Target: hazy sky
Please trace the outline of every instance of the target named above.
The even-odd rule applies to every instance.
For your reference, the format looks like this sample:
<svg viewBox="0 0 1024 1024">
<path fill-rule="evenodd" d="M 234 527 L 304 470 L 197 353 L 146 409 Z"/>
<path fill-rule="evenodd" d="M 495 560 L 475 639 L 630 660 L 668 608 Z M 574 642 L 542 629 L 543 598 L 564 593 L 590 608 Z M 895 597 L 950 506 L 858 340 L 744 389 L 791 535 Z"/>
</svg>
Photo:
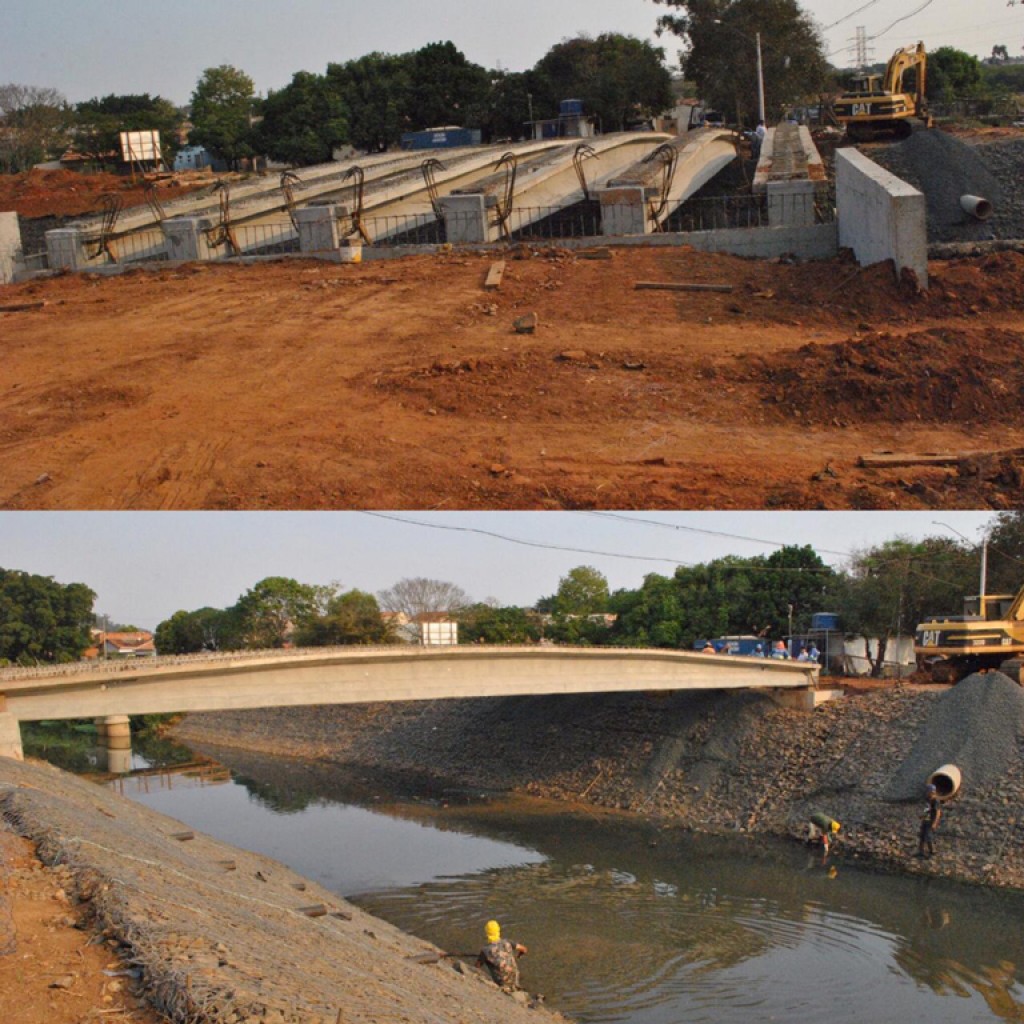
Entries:
<svg viewBox="0 0 1024 1024">
<path fill-rule="evenodd" d="M 673 37 L 654 38 L 656 19 L 667 9 L 651 0 L 282 0 L 5 0 L 0 5 L 0 81 L 58 88 L 72 103 L 110 93 L 157 93 L 179 104 L 187 101 L 202 69 L 227 63 L 248 72 L 260 93 L 286 85 L 296 70 L 322 72 L 330 61 L 342 62 L 375 51 L 404 53 L 430 42 L 451 39 L 474 63 L 517 71 L 530 67 L 556 42 L 583 33 L 621 32 L 664 45 L 670 63 L 675 63 L 678 48 Z M 930 49 L 949 44 L 984 57 L 996 43 L 1019 55 L 1024 44 L 1024 4 L 1009 8 L 1005 0 L 805 0 L 803 7 L 822 27 L 834 63 L 844 65 L 857 27 L 863 25 L 871 37 L 874 59 L 885 59 L 897 48 L 922 38 Z"/>
<path fill-rule="evenodd" d="M 176 513 L 0 512 L 0 566 L 89 585 L 97 594 L 96 611 L 149 629 L 179 608 L 228 607 L 248 588 L 268 575 L 284 575 L 315 585 L 335 582 L 377 593 L 408 575 L 455 581 L 475 599 L 495 598 L 503 604 L 530 604 L 557 589 L 559 579 L 575 566 L 589 563 L 605 573 L 612 589 L 638 586 L 648 572 L 671 574 L 678 563 L 699 563 L 727 554 L 746 556 L 771 553 L 779 544 L 812 544 L 826 561 L 839 566 L 846 552 L 878 544 L 895 536 L 952 535 L 943 522 L 976 543 L 990 513 L 949 511 L 938 513 L 843 512 L 611 513 L 329 513 Z"/>
</svg>

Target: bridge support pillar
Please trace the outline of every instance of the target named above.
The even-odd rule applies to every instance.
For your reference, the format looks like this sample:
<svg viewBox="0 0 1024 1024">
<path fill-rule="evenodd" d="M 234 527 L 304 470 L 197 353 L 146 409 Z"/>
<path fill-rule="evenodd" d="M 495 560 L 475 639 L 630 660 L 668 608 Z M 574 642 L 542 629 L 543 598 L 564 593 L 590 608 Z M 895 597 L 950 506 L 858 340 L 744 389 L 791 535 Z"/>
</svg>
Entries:
<svg viewBox="0 0 1024 1024">
<path fill-rule="evenodd" d="M 107 770 L 113 773 L 122 774 L 130 772 L 132 757 L 130 723 L 128 716 L 105 716 L 107 717 L 94 719 L 99 741 L 105 755 Z"/>
<path fill-rule="evenodd" d="M 648 233 L 647 199 L 645 187 L 641 186 L 613 186 L 601 190 L 600 194 L 602 234 L 612 236 L 641 235 Z"/>
<path fill-rule="evenodd" d="M 216 249 L 210 244 L 206 232 L 213 227 L 213 222 L 206 218 L 177 217 L 165 220 L 162 225 L 167 244 L 169 260 L 190 262 L 211 260 L 216 258 Z"/>
<path fill-rule="evenodd" d="M 11 714 L 3 710 L 3 698 L 0 696 L 0 757 L 12 758 L 16 760 L 24 760 L 24 755 L 21 738 L 19 721 Z"/>
<path fill-rule="evenodd" d="M 301 253 L 313 253 L 337 252 L 340 244 L 340 234 L 338 224 L 338 206 L 332 203 L 320 205 L 315 204 L 296 209 L 294 214 L 296 227 L 298 232 Z"/>
<path fill-rule="evenodd" d="M 90 261 L 86 252 L 84 232 L 77 228 L 59 228 L 45 232 L 48 268 L 52 270 L 69 270 L 73 271 L 83 269 Z"/>
<path fill-rule="evenodd" d="M 815 222 L 815 183 L 809 180 L 768 182 L 766 187 L 770 227 L 801 227 L 812 226 Z"/>
<path fill-rule="evenodd" d="M 483 194 L 448 195 L 441 199 L 444 215 L 447 241 L 452 244 L 463 243 L 483 243 L 492 241 L 487 220 L 487 197 Z"/>
<path fill-rule="evenodd" d="M 812 711 L 821 704 L 844 696 L 844 690 L 837 688 L 827 688 L 805 687 L 807 688 L 779 689 L 771 692 L 772 699 L 780 706 L 795 710 Z"/>
</svg>

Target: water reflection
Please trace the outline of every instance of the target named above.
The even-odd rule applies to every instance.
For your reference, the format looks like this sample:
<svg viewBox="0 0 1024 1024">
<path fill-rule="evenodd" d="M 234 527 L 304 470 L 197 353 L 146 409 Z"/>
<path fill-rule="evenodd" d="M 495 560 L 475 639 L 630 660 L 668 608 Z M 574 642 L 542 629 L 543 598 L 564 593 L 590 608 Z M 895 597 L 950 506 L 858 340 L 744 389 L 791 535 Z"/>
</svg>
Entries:
<svg viewBox="0 0 1024 1024">
<path fill-rule="evenodd" d="M 280 859 L 403 928 L 453 951 L 476 947 L 483 920 L 497 916 L 506 934 L 531 946 L 523 966 L 524 984 L 578 1020 L 662 1024 L 678 1021 L 829 1020 L 844 1022 L 925 1018 L 931 1021 L 1023 1020 L 1021 898 L 943 883 L 870 874 L 836 859 L 825 865 L 798 846 L 683 836 L 607 815 L 577 813 L 428 787 L 419 793 L 397 788 L 394 780 L 232 752 L 217 752 L 234 770 L 234 785 L 210 787 L 195 779 L 136 796 L 198 828 Z"/>
</svg>

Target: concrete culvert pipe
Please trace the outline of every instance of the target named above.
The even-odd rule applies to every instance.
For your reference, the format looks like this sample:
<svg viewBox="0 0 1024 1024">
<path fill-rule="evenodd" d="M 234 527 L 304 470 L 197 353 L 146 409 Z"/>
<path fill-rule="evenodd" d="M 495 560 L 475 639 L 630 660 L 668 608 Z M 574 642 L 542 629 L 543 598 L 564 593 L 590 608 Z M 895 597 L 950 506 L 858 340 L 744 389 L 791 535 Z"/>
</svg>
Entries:
<svg viewBox="0 0 1024 1024">
<path fill-rule="evenodd" d="M 958 792 L 961 785 L 961 773 L 958 767 L 951 764 L 942 766 L 930 775 L 928 780 L 929 784 L 935 785 L 938 798 L 944 801 L 952 798 Z"/>
<path fill-rule="evenodd" d="M 965 212 L 980 221 L 986 221 L 991 217 L 993 210 L 992 204 L 988 199 L 968 194 L 966 194 L 960 197 L 960 205 Z"/>
</svg>

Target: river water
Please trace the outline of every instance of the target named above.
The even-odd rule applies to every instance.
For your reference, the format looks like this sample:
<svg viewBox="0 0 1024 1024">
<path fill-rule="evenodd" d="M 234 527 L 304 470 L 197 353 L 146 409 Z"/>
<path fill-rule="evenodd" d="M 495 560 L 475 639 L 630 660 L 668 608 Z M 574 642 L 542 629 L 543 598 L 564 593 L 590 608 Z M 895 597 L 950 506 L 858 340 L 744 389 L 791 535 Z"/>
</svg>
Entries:
<svg viewBox="0 0 1024 1024">
<path fill-rule="evenodd" d="M 930 1022 L 1024 1021 L 1024 898 L 943 882 L 887 876 L 857 869 L 837 854 L 826 863 L 797 844 L 690 837 L 631 820 L 484 794 L 453 792 L 396 796 L 394 786 L 332 768 L 219 750 L 224 765 L 130 776 L 110 783 L 128 796 L 229 843 L 272 856 L 384 919 L 453 953 L 478 950 L 484 921 L 496 916 L 507 936 L 531 948 L 522 962 L 524 988 L 544 994 L 549 1005 L 580 1021 L 673 1024 L 680 1022 L 845 1022 L 926 1020 Z"/>
</svg>

